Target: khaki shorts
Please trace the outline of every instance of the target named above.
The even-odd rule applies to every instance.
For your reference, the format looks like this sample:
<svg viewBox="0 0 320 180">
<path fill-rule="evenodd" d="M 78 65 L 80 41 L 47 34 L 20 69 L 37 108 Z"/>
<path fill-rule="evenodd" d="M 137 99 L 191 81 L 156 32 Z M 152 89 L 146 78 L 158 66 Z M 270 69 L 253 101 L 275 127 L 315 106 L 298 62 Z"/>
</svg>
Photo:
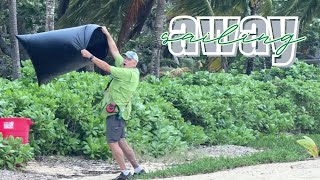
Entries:
<svg viewBox="0 0 320 180">
<path fill-rule="evenodd" d="M 125 138 L 125 121 L 121 118 L 122 119 L 118 119 L 118 115 L 111 115 L 106 118 L 106 133 L 107 143 L 114 143 L 118 142 L 121 138 Z"/>
</svg>

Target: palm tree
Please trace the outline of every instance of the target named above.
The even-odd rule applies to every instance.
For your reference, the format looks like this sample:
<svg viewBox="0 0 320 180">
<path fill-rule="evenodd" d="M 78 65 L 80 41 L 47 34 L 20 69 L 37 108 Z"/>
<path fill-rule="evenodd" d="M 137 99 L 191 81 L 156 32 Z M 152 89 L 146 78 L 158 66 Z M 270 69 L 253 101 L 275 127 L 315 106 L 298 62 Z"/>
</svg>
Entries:
<svg viewBox="0 0 320 180">
<path fill-rule="evenodd" d="M 89 0 L 85 1 L 77 0 L 70 0 L 69 7 L 61 19 L 60 24 L 77 25 L 94 21 L 98 23 L 109 24 L 109 27 L 114 30 L 120 27 L 117 44 L 118 48 L 121 48 L 123 44 L 140 32 L 153 7 L 155 0 L 130 0 L 126 1 L 112 0 L 107 1 L 99 0 Z M 271 0 L 228 0 L 224 1 L 218 0 L 169 0 L 172 4 L 173 10 L 168 13 L 167 14 L 169 18 L 177 15 L 186 14 L 194 16 L 198 15 L 207 15 L 211 16 L 216 15 L 238 15 L 245 16 L 249 14 L 249 4 L 251 4 L 251 12 L 256 12 L 260 9 L 264 9 L 262 12 L 270 12 L 271 6 Z M 157 75 L 156 71 L 159 61 L 158 56 L 161 46 L 155 43 L 153 52 L 152 73 Z M 158 10 L 159 1 L 166 2 L 162 0 L 158 0 L 156 14 L 158 17 L 159 8 Z M 121 27 L 117 26 L 116 22 L 121 22 Z M 162 32 L 155 27 L 154 32 Z M 99 9 L 98 11 L 94 11 L 91 9 Z M 155 33 L 156 38 L 159 36 Z M 158 25 L 158 20 L 155 24 Z M 162 11 L 164 13 L 164 7 Z M 264 13 L 264 15 L 269 13 Z"/>
<path fill-rule="evenodd" d="M 46 20 L 45 31 L 49 31 L 54 30 L 54 20 L 55 12 L 54 14 L 55 8 L 55 0 L 47 0 L 46 3 Z"/>
<path fill-rule="evenodd" d="M 156 12 L 155 27 L 155 38 L 152 56 L 151 63 L 151 74 L 154 75 L 159 78 L 160 65 L 161 47 L 161 42 L 160 37 L 163 32 L 164 16 L 165 4 L 165 0 L 158 0 Z"/>
<path fill-rule="evenodd" d="M 108 2 L 101 0 L 89 0 L 85 1 L 77 0 L 70 0 L 68 7 L 64 14 L 58 22 L 59 26 L 73 26 L 87 23 L 91 23 L 93 21 L 96 23 L 100 23 L 107 26 L 111 29 L 111 32 L 115 32 L 119 29 L 118 33 L 117 46 L 120 50 L 124 43 L 133 38 L 137 34 L 139 34 L 146 21 L 150 14 L 155 1 L 156 0 L 131 0 L 125 1 L 113 0 L 109 0 Z M 97 11 L 92 11 L 92 9 L 100 9 Z"/>
<path fill-rule="evenodd" d="M 18 35 L 17 24 L 17 15 L 16 4 L 16 0 L 11 0 L 9 6 L 9 17 L 10 27 L 11 45 L 12 47 L 11 56 L 13 64 L 13 72 L 12 77 L 13 79 L 17 79 L 21 77 L 20 69 L 21 65 L 20 66 L 19 50 L 18 41 L 15 36 Z"/>
</svg>

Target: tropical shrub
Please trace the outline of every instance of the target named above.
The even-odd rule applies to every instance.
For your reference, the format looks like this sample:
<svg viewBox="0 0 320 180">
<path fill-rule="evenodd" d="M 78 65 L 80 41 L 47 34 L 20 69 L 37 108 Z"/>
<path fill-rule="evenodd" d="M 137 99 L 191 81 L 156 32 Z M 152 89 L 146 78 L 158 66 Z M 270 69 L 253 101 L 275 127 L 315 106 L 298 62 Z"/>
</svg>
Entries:
<svg viewBox="0 0 320 180">
<path fill-rule="evenodd" d="M 15 137 L 11 136 L 8 138 L 4 138 L 2 137 L 2 133 L 0 133 L 0 169 L 8 169 L 13 170 L 23 168 L 25 168 L 28 161 L 32 160 L 34 155 L 33 152 L 33 148 L 28 144 L 21 144 L 22 140 L 21 138 L 13 138 Z"/>
<path fill-rule="evenodd" d="M 22 70 L 23 78 L 11 82 L 0 78 L 0 108 L 0 116 L 4 117 L 15 116 L 29 117 L 36 123 L 31 127 L 30 140 L 30 144 L 35 150 L 35 155 L 61 154 L 59 155 L 85 155 L 91 158 L 105 159 L 112 156 L 107 146 L 105 136 L 105 120 L 100 117 L 99 109 L 98 105 L 103 96 L 103 90 L 108 81 L 108 78 L 92 73 L 80 73 L 74 72 L 66 74 L 55 79 L 46 85 L 38 86 L 36 83 L 35 73 L 30 61 L 26 61 Z M 134 98 L 134 109 L 131 120 L 127 122 L 128 124 L 128 139 L 134 146 L 137 151 L 155 156 L 162 155 L 177 150 L 185 149 L 190 144 L 199 144 L 205 142 L 206 136 L 201 127 L 197 127 L 183 121 L 180 112 L 160 96 L 155 96 L 154 91 L 146 87 L 139 89 L 141 95 Z M 197 132 L 197 135 L 193 135 L 192 132 Z"/>
</svg>

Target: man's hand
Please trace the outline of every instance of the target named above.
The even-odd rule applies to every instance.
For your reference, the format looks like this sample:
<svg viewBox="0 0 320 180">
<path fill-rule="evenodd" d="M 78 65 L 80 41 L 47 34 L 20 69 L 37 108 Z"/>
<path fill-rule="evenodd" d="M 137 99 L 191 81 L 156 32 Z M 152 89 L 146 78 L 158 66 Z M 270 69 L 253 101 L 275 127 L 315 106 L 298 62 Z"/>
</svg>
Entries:
<svg viewBox="0 0 320 180">
<path fill-rule="evenodd" d="M 111 71 L 111 66 L 107 63 L 103 61 L 98 58 L 93 56 L 90 52 L 85 49 L 84 49 L 80 51 L 82 52 L 81 53 L 84 58 L 89 58 L 87 59 L 91 58 L 90 60 L 96 65 L 103 70 L 110 73 Z"/>
<path fill-rule="evenodd" d="M 81 50 L 81 53 L 84 58 L 90 58 L 92 55 L 90 52 L 85 49 Z"/>
<path fill-rule="evenodd" d="M 109 52 L 111 52 L 111 54 L 114 59 L 120 54 L 115 42 L 114 41 L 112 37 L 109 32 L 105 26 L 102 26 L 101 30 L 106 36 L 107 41 L 109 46 Z"/>
<path fill-rule="evenodd" d="M 102 29 L 101 29 L 103 33 L 107 36 L 111 35 L 110 34 L 106 27 L 104 26 L 102 26 Z"/>
</svg>

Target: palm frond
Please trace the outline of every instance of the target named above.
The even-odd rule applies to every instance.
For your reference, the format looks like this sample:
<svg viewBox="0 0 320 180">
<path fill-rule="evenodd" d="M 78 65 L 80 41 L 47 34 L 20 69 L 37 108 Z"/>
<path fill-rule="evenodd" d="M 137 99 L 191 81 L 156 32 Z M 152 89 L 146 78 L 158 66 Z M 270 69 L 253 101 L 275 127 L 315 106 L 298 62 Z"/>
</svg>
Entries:
<svg viewBox="0 0 320 180">
<path fill-rule="evenodd" d="M 155 1 L 156 0 L 145 0 L 145 4 L 142 8 L 141 6 L 141 10 L 139 10 L 139 13 L 137 18 L 136 23 L 134 27 L 130 33 L 128 39 L 134 38 L 133 37 L 134 35 L 141 32 L 142 28 L 150 14 Z"/>
<path fill-rule="evenodd" d="M 320 5 L 320 0 L 311 0 L 311 1 L 305 10 L 301 18 L 302 25 L 303 24 L 304 24 L 308 22 L 311 22 L 314 17 L 319 17 Z"/>
<path fill-rule="evenodd" d="M 291 1 L 292 4 L 291 5 L 287 10 L 286 13 L 286 15 L 289 15 L 296 11 L 299 6 L 300 4 L 301 6 L 301 0 L 293 0 L 293 2 Z"/>
<path fill-rule="evenodd" d="M 302 24 L 305 24 L 312 21 L 313 18 L 315 18 L 319 17 L 320 13 L 320 0 L 290 0 L 286 3 L 285 3 L 278 13 L 279 14 L 283 13 L 288 16 L 289 15 L 295 15 L 300 17 L 300 22 L 301 20 Z"/>
<path fill-rule="evenodd" d="M 213 3 L 213 10 L 215 15 L 224 16 L 244 16 L 248 14 L 248 5 L 246 2 L 246 0 L 242 0 L 238 1 L 218 1 L 217 3 Z M 225 3 L 220 3 L 223 2 Z"/>
<path fill-rule="evenodd" d="M 168 14 L 169 18 L 171 18 L 175 16 L 189 14 L 187 15 L 196 16 L 203 16 L 224 15 L 230 16 L 235 15 L 246 16 L 248 13 L 248 6 L 249 0 L 209 0 L 173 0 L 172 3 L 173 3 L 172 7 L 173 8 L 169 10 Z M 263 1 L 268 1 L 270 2 L 272 0 L 265 0 Z M 267 7 L 271 9 L 271 5 Z M 264 4 L 267 5 L 268 3 Z"/>
<path fill-rule="evenodd" d="M 78 25 L 79 21 L 80 23 L 82 18 L 81 14 L 82 14 L 90 7 L 91 9 L 94 4 L 91 3 L 92 0 L 84 1 L 75 0 L 71 0 L 69 3 L 69 7 L 66 11 L 64 15 L 62 16 L 57 24 L 58 26 L 63 25 L 68 25 L 72 26 L 74 25 Z"/>
<path fill-rule="evenodd" d="M 265 17 L 271 14 L 272 8 L 272 0 L 262 0 L 261 2 L 260 0 L 259 9 L 260 15 Z"/>
<path fill-rule="evenodd" d="M 66 12 L 61 18 L 58 23 L 59 25 L 64 26 L 72 26 L 79 25 L 87 23 L 98 23 L 109 24 L 113 23 L 117 21 L 121 21 L 125 13 L 129 1 L 115 0 L 85 0 L 87 1 L 79 0 L 70 0 L 69 7 Z"/>
<path fill-rule="evenodd" d="M 146 0 L 133 0 L 128 8 L 126 15 L 123 20 L 122 23 L 121 29 L 118 37 L 118 41 L 117 44 L 119 49 L 123 41 L 126 37 L 128 37 L 130 31 L 132 30 L 133 26 L 136 22 L 137 18 L 139 14 L 139 10 L 144 6 L 144 1 Z"/>
<path fill-rule="evenodd" d="M 57 14 L 58 18 L 59 18 L 64 15 L 69 6 L 70 2 L 70 0 L 60 0 L 59 3 L 58 8 L 58 12 Z"/>
<path fill-rule="evenodd" d="M 212 2 L 209 0 L 172 0 L 172 7 L 174 7 L 170 9 L 167 14 L 170 17 L 168 18 L 172 17 L 182 15 L 199 16 L 212 16 L 214 15 L 212 7 Z"/>
</svg>

